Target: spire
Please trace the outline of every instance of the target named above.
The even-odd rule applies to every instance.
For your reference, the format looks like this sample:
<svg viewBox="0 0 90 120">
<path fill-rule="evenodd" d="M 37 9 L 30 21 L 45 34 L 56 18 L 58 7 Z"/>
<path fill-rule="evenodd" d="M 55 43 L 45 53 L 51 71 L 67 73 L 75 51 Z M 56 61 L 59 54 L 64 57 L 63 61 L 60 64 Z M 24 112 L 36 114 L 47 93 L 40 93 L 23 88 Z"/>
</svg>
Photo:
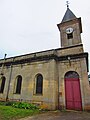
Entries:
<svg viewBox="0 0 90 120">
<path fill-rule="evenodd" d="M 61 23 L 71 20 L 77 18 L 74 14 L 69 8 L 69 3 L 70 2 L 66 1 L 67 9 L 65 14 L 63 18 Z"/>
</svg>

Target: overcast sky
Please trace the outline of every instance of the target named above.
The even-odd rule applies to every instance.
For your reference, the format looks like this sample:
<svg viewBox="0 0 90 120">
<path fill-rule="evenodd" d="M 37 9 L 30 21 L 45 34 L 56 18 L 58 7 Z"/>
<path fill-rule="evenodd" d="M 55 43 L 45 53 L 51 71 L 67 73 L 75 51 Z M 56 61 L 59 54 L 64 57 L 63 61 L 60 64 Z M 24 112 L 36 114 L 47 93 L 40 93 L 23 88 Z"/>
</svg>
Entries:
<svg viewBox="0 0 90 120">
<path fill-rule="evenodd" d="M 57 27 L 57 24 L 60 23 L 66 11 L 66 0 L 0 0 L 0 59 L 2 59 L 3 58 L 5 53 L 7 53 L 7 57 L 11 57 L 35 52 L 46 50 L 60 48 L 60 38 L 59 31 Z M 81 17 L 82 19 L 82 26 L 83 30 L 82 37 L 82 42 L 84 45 L 84 51 L 90 53 L 90 1 L 88 0 L 69 0 L 70 4 L 70 7 L 69 7 L 77 17 Z"/>
</svg>

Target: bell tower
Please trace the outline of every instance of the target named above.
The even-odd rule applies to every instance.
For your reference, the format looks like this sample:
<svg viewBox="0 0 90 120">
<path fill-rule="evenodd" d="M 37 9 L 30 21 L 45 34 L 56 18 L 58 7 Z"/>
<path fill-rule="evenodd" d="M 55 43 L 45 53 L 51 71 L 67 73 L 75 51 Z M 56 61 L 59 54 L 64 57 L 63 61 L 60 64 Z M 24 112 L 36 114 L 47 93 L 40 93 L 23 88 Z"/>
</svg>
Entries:
<svg viewBox="0 0 90 120">
<path fill-rule="evenodd" d="M 65 47 L 74 46 L 82 43 L 81 38 L 82 29 L 81 18 L 77 18 L 74 14 L 69 8 L 69 6 L 67 3 L 67 9 L 65 14 L 60 24 L 57 25 L 60 32 L 61 42 L 61 47 Z"/>
</svg>

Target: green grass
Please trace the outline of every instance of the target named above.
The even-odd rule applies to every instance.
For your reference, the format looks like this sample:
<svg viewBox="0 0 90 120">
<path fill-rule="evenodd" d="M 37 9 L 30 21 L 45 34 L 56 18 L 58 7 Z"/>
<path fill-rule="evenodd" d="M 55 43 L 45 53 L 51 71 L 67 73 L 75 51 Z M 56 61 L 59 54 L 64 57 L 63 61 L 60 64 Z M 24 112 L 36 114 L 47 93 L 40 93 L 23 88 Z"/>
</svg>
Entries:
<svg viewBox="0 0 90 120">
<path fill-rule="evenodd" d="M 35 115 L 39 113 L 39 111 L 37 108 L 36 110 L 24 109 L 14 108 L 11 106 L 6 106 L 0 105 L 0 120 L 16 120 L 20 118 L 22 118 L 28 116 Z"/>
</svg>

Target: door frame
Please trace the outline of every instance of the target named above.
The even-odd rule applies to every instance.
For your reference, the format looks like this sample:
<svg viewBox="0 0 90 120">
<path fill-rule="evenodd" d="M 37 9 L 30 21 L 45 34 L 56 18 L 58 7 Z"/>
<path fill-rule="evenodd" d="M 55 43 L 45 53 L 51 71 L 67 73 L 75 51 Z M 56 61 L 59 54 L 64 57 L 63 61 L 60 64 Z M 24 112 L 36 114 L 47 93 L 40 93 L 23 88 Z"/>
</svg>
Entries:
<svg viewBox="0 0 90 120">
<path fill-rule="evenodd" d="M 73 82 L 73 84 L 72 88 L 74 86 L 73 79 L 75 82 L 75 79 L 78 83 L 79 87 L 78 90 L 79 88 L 79 93 L 81 105 L 81 108 L 78 110 L 82 110 L 82 102 L 81 89 L 79 76 L 77 72 L 73 71 L 70 71 L 66 72 L 66 73 L 64 77 L 64 81 L 65 89 L 65 103 L 66 109 L 69 109 L 67 105 L 66 96 L 67 98 L 66 92 L 67 94 L 66 89 L 66 80 L 68 80 L 72 82 L 71 85 Z M 74 105 L 73 110 L 76 110 L 78 109 L 75 109 L 75 105 Z M 74 104 L 75 104 L 74 99 L 73 99 Z M 72 97 L 74 98 L 74 95 Z"/>
</svg>

